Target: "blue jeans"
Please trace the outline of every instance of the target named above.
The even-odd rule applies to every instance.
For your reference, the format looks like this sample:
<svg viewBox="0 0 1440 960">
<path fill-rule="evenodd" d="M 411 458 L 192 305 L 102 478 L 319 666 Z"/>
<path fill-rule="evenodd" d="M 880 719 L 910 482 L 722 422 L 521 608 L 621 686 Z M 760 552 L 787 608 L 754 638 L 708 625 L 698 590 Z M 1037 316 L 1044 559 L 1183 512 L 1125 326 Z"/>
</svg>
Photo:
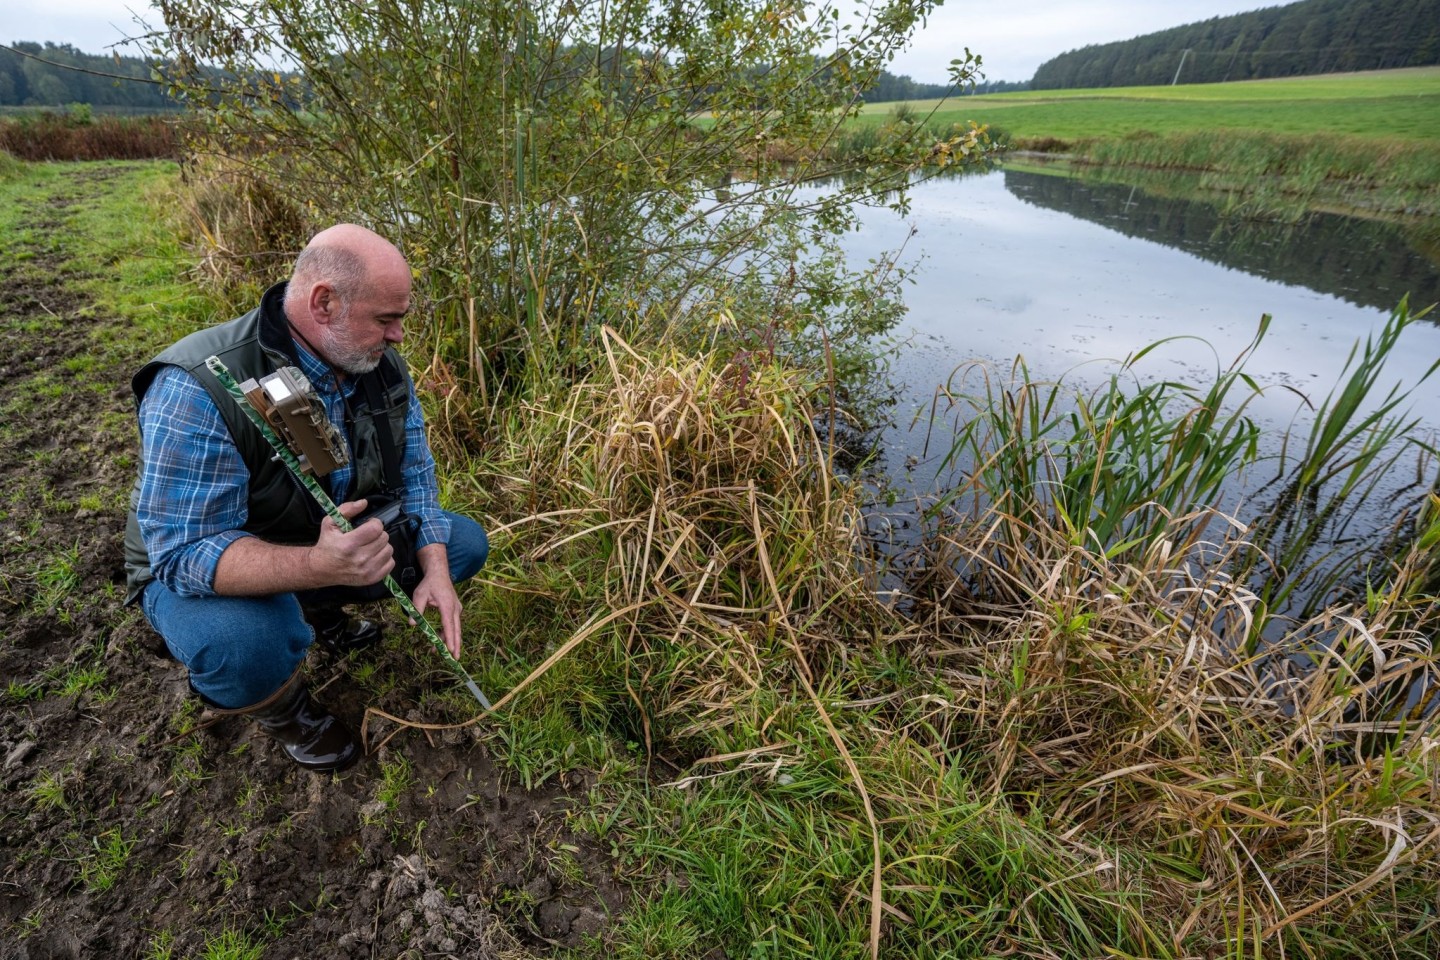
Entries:
<svg viewBox="0 0 1440 960">
<path fill-rule="evenodd" d="M 214 705 L 237 710 L 261 702 L 280 688 L 299 666 L 315 636 L 303 617 L 300 599 L 293 593 L 248 597 L 182 597 L 155 580 L 144 587 L 140 606 L 151 625 L 164 639 L 171 653 L 188 669 L 192 687 Z M 453 526 L 447 548 L 451 579 L 457 584 L 476 575 L 488 557 L 488 540 L 482 527 L 470 518 L 447 512 Z M 345 599 L 328 590 L 330 601 Z"/>
</svg>

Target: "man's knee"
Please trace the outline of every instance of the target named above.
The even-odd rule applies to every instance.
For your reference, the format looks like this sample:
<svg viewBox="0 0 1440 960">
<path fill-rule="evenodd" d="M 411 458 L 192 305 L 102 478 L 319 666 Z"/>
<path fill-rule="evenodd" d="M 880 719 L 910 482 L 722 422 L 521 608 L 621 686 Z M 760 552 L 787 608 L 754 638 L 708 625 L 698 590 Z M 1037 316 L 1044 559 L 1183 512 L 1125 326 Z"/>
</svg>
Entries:
<svg viewBox="0 0 1440 960">
<path fill-rule="evenodd" d="M 298 601 L 292 594 L 257 597 L 224 597 L 186 598 L 175 595 L 156 582 L 146 587 L 143 610 L 176 659 L 187 667 L 192 687 L 210 702 L 223 708 L 240 709 L 264 700 L 286 682 L 304 658 L 314 634 L 303 619 Z"/>
<path fill-rule="evenodd" d="M 475 576 L 484 565 L 488 557 L 489 548 L 488 537 L 480 524 L 468 517 L 459 514 L 447 512 L 451 525 L 451 534 L 446 546 L 452 582 L 459 583 Z"/>
</svg>

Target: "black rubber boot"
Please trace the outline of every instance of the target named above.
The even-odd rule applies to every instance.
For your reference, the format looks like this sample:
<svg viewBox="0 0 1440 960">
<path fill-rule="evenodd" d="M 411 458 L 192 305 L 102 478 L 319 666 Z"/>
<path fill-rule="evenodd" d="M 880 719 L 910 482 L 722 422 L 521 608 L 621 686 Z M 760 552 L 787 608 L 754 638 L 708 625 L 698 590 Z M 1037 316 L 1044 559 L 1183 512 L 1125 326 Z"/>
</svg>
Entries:
<svg viewBox="0 0 1440 960">
<path fill-rule="evenodd" d="M 316 641 L 324 650 L 338 657 L 376 645 L 383 636 L 382 627 L 371 621 L 350 616 L 341 606 L 319 606 L 303 608 L 304 617 L 314 630 Z"/>
<path fill-rule="evenodd" d="M 256 706 L 238 712 L 252 716 L 267 733 L 281 744 L 292 760 L 304 768 L 321 773 L 344 770 L 360 757 L 360 745 L 348 727 L 339 719 L 311 700 L 308 690 L 297 675 L 269 698 Z"/>
</svg>

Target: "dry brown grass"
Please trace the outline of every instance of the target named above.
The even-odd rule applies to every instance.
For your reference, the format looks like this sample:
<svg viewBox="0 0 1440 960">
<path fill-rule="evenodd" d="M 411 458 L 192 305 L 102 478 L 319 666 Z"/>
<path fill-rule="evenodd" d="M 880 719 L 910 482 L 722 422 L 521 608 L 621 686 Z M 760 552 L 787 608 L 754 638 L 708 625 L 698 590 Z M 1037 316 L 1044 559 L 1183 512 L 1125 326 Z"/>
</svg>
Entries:
<svg viewBox="0 0 1440 960">
<path fill-rule="evenodd" d="M 193 254 L 196 274 L 204 284 L 238 301 L 274 278 L 283 276 L 315 227 L 295 203 L 237 162 L 200 159 L 188 171 L 177 214 L 177 233 Z"/>
<path fill-rule="evenodd" d="M 26 161 L 79 161 L 178 158 L 182 149 L 179 121 L 172 117 L 125 117 L 103 116 L 81 123 L 61 114 L 45 112 L 0 121 L 0 150 Z"/>
<path fill-rule="evenodd" d="M 535 561 L 601 539 L 608 559 L 603 600 L 610 610 L 639 605 L 625 628 L 625 662 L 631 666 L 631 691 L 649 718 L 666 723 L 670 736 L 684 738 L 733 724 L 741 712 L 753 721 L 752 698 L 790 670 L 788 649 L 803 657 L 848 639 L 838 626 L 853 606 L 873 603 L 855 562 L 858 500 L 836 483 L 818 439 L 799 416 L 807 391 L 800 374 L 764 357 L 724 362 L 679 356 L 643 357 L 606 329 L 604 386 L 575 392 L 553 436 L 559 448 L 533 451 L 554 505 L 555 532 L 529 551 Z"/>
<path fill-rule="evenodd" d="M 1164 860 L 1199 866 L 1197 878 L 1161 869 L 1144 881 L 1155 904 L 1179 921 L 1171 928 L 1177 952 L 1191 938 L 1223 943 L 1244 914 L 1260 925 L 1256 937 L 1263 943 L 1292 925 L 1310 925 L 1362 941 L 1393 918 L 1414 925 L 1419 904 L 1388 903 L 1440 881 L 1440 757 L 1431 722 L 1405 706 L 1404 690 L 1435 689 L 1440 676 L 1430 640 L 1438 616 L 1434 598 L 1414 593 L 1427 553 L 1417 547 L 1364 609 L 1336 605 L 1253 657 L 1238 652 L 1260 608 L 1255 595 L 1222 572 L 1244 547 L 1236 537 L 1214 547 L 1202 563 L 1183 563 L 1160 543 L 1139 565 L 1110 564 L 1054 534 L 1003 535 L 1012 518 L 994 515 L 933 531 L 920 614 L 928 655 L 955 695 L 907 732 L 933 731 L 930 750 L 957 751 L 996 796 L 1029 796 L 1057 831 L 1101 846 L 1154 851 Z M 1037 552 L 1015 555 L 1007 541 L 1047 545 Z M 1211 529 L 1235 528 L 1221 519 Z"/>
</svg>

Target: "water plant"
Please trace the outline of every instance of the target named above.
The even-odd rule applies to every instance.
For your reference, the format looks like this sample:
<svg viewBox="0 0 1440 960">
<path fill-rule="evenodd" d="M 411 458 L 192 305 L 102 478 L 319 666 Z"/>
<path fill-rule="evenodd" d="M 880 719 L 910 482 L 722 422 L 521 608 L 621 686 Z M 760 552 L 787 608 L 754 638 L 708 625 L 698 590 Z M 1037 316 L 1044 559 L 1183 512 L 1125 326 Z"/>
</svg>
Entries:
<svg viewBox="0 0 1440 960">
<path fill-rule="evenodd" d="M 1367 500 L 1405 452 L 1423 444 L 1412 438 L 1420 419 L 1410 414 L 1407 405 L 1415 388 L 1440 368 L 1438 360 L 1413 385 L 1389 384 L 1383 396 L 1375 397 L 1386 359 L 1397 348 L 1404 329 L 1429 313 L 1428 309 L 1412 315 L 1404 299 L 1378 332 L 1353 345 L 1336 385 L 1317 407 L 1303 446 L 1292 458 L 1285 449 L 1278 464 L 1282 490 L 1254 534 L 1255 543 L 1269 555 L 1270 571 L 1260 595 L 1268 608 L 1285 609 L 1297 589 L 1303 584 L 1308 597 L 1298 608 L 1306 616 L 1325 604 L 1365 560 L 1364 552 L 1374 547 L 1373 540 L 1361 536 L 1351 549 L 1318 549 L 1327 539 L 1336 543 L 1350 513 Z"/>
</svg>

